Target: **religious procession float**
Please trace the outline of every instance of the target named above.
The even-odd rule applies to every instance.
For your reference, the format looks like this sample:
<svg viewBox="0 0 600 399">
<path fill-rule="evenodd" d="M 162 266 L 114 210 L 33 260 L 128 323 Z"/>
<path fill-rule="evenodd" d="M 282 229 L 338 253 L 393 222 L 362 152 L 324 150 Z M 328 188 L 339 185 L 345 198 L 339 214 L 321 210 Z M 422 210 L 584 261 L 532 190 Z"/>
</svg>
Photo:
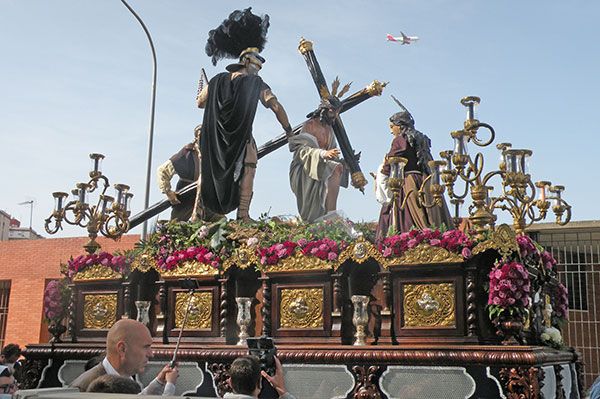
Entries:
<svg viewBox="0 0 600 399">
<path fill-rule="evenodd" d="M 401 110 L 390 117 L 390 128 L 395 138 L 376 176 L 377 196 L 382 205 L 378 222 L 357 224 L 336 214 L 339 186 L 347 183 L 360 190 L 367 184 L 339 115 L 382 92 L 386 84 L 375 81 L 345 99 L 340 99 L 350 89 L 336 81 L 329 89 L 309 40 L 302 39 L 298 47 L 317 86 L 321 103 L 305 122 L 292 128 L 280 103 L 258 74 L 264 60 L 261 55 L 269 17 L 254 15 L 250 9 L 236 11 L 208 36 L 207 54 L 215 61 L 228 56 L 240 60 L 206 83 L 198 95 L 198 106 L 206 110 L 195 141 L 161 167 L 161 189 L 168 199 L 130 217 L 128 186 L 117 185 L 117 198 L 106 195 L 108 180 L 98 167 L 103 155 L 92 154 L 93 167 L 88 183 L 79 183 L 70 202 L 66 193 L 54 193 L 56 207 L 46 224 L 48 232 L 56 232 L 64 222 L 86 226 L 90 237 L 85 253 L 60 266 L 65 278 L 48 284 L 44 310 L 52 337 L 48 344 L 28 345 L 21 379 L 29 388 L 67 385 L 82 372 L 85 361 L 104 352 L 106 332 L 120 318 L 134 318 L 147 325 L 154 338 L 154 359 L 139 380 L 147 384 L 178 347 L 180 374 L 176 392 L 216 398 L 228 391 L 228 367 L 235 358 L 247 353 L 247 337 L 272 336 L 285 370 L 288 390 L 301 398 L 580 398 L 582 365 L 578 354 L 563 343 L 561 333 L 568 316 L 567 290 L 557 279 L 556 263 L 551 254 L 525 234 L 526 227 L 553 212 L 559 225 L 569 222 L 571 209 L 561 196 L 564 187 L 545 181 L 533 182 L 525 166 L 532 151 L 496 144 L 502 159 L 497 169 L 485 172 L 482 154 L 468 155 L 467 146 L 487 147 L 496 140 L 493 127 L 474 118 L 478 97 L 463 98 L 468 115 L 462 128 L 452 132 L 453 150 L 441 152 L 442 160 L 433 160 L 428 137 L 414 128 L 412 114 L 395 98 Z M 248 214 L 257 159 L 287 143 L 293 153 L 290 182 L 297 200 L 299 217 L 262 217 L 252 221 Z M 173 204 L 172 220 L 161 222 L 131 250 L 118 253 L 104 253 L 95 240 L 99 233 L 115 239 Z M 250 132 L 257 103 L 271 109 L 286 133 L 257 149 Z M 234 36 L 241 20 L 259 27 L 235 48 L 227 47 L 226 35 Z M 514 225 L 496 224 L 496 211 L 509 211 Z M 172 191 L 167 181 L 177 173 L 181 183 Z M 459 207 L 469 200 L 468 214 L 460 218 Z M 237 221 L 221 216 L 237 209 Z M 101 193 L 95 205 L 87 197 L 93 192 Z"/>
</svg>

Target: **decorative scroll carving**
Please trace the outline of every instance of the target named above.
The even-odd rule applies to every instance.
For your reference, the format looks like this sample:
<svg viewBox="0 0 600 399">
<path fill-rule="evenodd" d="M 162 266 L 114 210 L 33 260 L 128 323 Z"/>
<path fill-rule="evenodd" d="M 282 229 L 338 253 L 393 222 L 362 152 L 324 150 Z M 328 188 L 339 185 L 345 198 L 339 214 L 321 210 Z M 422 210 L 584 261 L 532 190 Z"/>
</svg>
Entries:
<svg viewBox="0 0 600 399">
<path fill-rule="evenodd" d="M 417 246 L 404 252 L 400 257 L 394 258 L 388 258 L 383 265 L 387 267 L 398 265 L 409 265 L 432 264 L 464 263 L 464 259 L 460 254 L 452 253 L 444 248 L 432 246 L 422 243 Z"/>
<path fill-rule="evenodd" d="M 121 279 L 123 275 L 115 271 L 109 267 L 101 265 L 92 265 L 77 273 L 73 277 L 73 281 L 77 282 L 86 281 L 116 280 Z"/>
<path fill-rule="evenodd" d="M 70 290 L 71 294 L 68 310 L 68 331 L 71 338 L 71 343 L 77 343 L 76 328 L 76 317 L 77 297 L 77 293 L 75 288 L 75 284 L 69 284 L 68 286 Z"/>
<path fill-rule="evenodd" d="M 84 321 L 83 325 L 85 329 L 99 330 L 104 329 L 108 329 L 116 322 L 117 316 L 117 304 L 118 298 L 117 294 L 88 294 L 84 296 L 83 303 L 84 315 Z"/>
<path fill-rule="evenodd" d="M 123 291 L 123 309 L 124 309 L 123 313 L 122 318 L 130 318 L 131 298 L 131 282 L 127 281 L 122 284 L 124 288 Z"/>
<path fill-rule="evenodd" d="M 501 368 L 499 374 L 502 385 L 507 399 L 541 399 L 540 386 L 539 387 L 538 373 L 539 369 L 535 367 L 526 368 L 522 367 L 516 368 Z"/>
<path fill-rule="evenodd" d="M 224 279 L 220 279 L 219 281 L 221 284 L 221 288 L 219 308 L 220 308 L 219 315 L 220 319 L 219 321 L 220 337 L 226 337 L 227 331 L 227 325 L 228 309 L 227 311 L 228 303 L 228 298 L 227 285 L 228 279 L 226 278 Z"/>
<path fill-rule="evenodd" d="M 230 364 L 214 363 L 209 365 L 209 369 L 213 375 L 214 386 L 216 387 L 217 393 L 219 397 L 223 397 L 227 393 L 232 391 L 232 389 L 228 382 L 230 377 L 229 372 Z"/>
<path fill-rule="evenodd" d="M 368 241 L 362 236 L 361 236 L 342 251 L 339 256 L 337 265 L 335 267 L 336 269 L 342 264 L 349 259 L 361 264 L 371 258 L 375 259 L 380 265 L 385 265 L 386 260 L 373 244 Z"/>
<path fill-rule="evenodd" d="M 26 389 L 34 389 L 38 387 L 42 373 L 44 369 L 48 363 L 48 359 L 26 359 L 22 367 L 16 369 L 15 373 L 15 377 L 18 382 L 19 389 L 23 390 Z"/>
<path fill-rule="evenodd" d="M 456 322 L 455 309 L 455 291 L 454 284 L 450 283 L 441 283 L 437 284 L 405 284 L 403 306 L 404 312 L 404 327 L 454 327 Z"/>
<path fill-rule="evenodd" d="M 216 276 L 219 274 L 219 270 L 214 267 L 205 264 L 197 261 L 186 261 L 181 263 L 173 269 L 168 271 L 160 271 L 161 278 L 180 277 L 193 277 L 212 276 Z"/>
<path fill-rule="evenodd" d="M 323 288 L 305 288 L 295 289 L 282 289 L 280 303 L 280 328 L 310 329 L 323 328 Z"/>
<path fill-rule="evenodd" d="M 337 262 L 326 261 L 314 256 L 305 256 L 300 252 L 296 252 L 293 256 L 283 259 L 274 265 L 264 266 L 267 273 L 298 271 L 329 270 L 336 267 Z"/>
<path fill-rule="evenodd" d="M 185 330 L 200 330 L 211 329 L 212 323 L 212 311 L 213 301 L 212 292 L 208 291 L 201 292 L 194 292 L 190 305 L 190 297 L 188 293 L 184 292 L 180 292 L 176 293 L 175 302 L 175 322 L 174 327 L 179 329 L 182 328 L 185 315 L 189 303 L 189 309 L 187 321 L 185 326 Z"/>
<path fill-rule="evenodd" d="M 262 335 L 271 336 L 272 329 L 271 308 L 272 304 L 271 295 L 271 288 L 270 279 L 267 277 L 262 277 L 263 302 L 263 306 L 261 311 L 262 317 Z"/>
<path fill-rule="evenodd" d="M 138 270 L 144 273 L 152 269 L 157 269 L 156 262 L 152 257 L 146 254 L 142 254 L 141 256 L 135 258 L 131 266 L 131 271 Z"/>
<path fill-rule="evenodd" d="M 356 383 L 352 395 L 353 399 L 382 399 L 382 394 L 377 382 L 380 372 L 380 366 L 371 366 L 367 368 L 367 366 L 357 366 L 352 366 L 352 370 Z"/>
<path fill-rule="evenodd" d="M 233 255 L 223 262 L 223 270 L 228 270 L 231 266 L 236 265 L 240 269 L 245 269 L 251 266 L 259 264 L 259 259 L 256 253 L 255 248 L 250 248 L 244 245 L 234 251 Z"/>
<path fill-rule="evenodd" d="M 472 252 L 475 255 L 484 252 L 489 249 L 494 249 L 498 251 L 501 256 L 507 256 L 514 252 L 518 252 L 519 248 L 516 239 L 515 233 L 507 224 L 503 224 L 498 226 L 490 238 L 476 245 Z"/>
<path fill-rule="evenodd" d="M 342 275 L 338 273 L 332 274 L 333 280 L 333 307 L 332 316 L 341 316 L 341 309 L 342 295 L 341 288 L 342 290 L 340 279 Z"/>
<path fill-rule="evenodd" d="M 475 275 L 475 271 L 468 269 L 466 275 L 466 303 L 467 307 L 466 311 L 467 333 L 468 336 L 477 336 L 477 319 L 476 292 Z"/>
<path fill-rule="evenodd" d="M 563 384 L 562 367 L 561 365 L 554 365 L 554 370 L 556 385 L 556 389 L 554 398 L 557 399 L 566 399 L 566 395 Z"/>
<path fill-rule="evenodd" d="M 163 343 L 168 343 L 168 337 L 166 329 L 166 316 L 165 318 L 166 310 L 166 289 L 164 280 L 160 280 L 157 282 L 158 288 L 158 292 L 159 312 L 156 316 L 157 328 L 156 326 L 157 332 L 163 339 Z"/>
</svg>

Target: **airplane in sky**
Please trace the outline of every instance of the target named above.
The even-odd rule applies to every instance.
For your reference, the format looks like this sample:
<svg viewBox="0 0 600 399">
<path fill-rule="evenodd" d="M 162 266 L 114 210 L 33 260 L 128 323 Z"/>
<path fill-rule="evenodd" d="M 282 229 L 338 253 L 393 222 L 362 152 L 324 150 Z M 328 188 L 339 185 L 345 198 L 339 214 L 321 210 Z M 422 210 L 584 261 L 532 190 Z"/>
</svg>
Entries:
<svg viewBox="0 0 600 399">
<path fill-rule="evenodd" d="M 419 37 L 415 36 L 406 36 L 402 31 L 401 33 L 400 31 L 401 35 L 400 37 L 395 37 L 388 33 L 386 36 L 387 40 L 389 41 L 398 43 L 402 45 L 406 44 L 410 44 L 414 42 L 419 40 Z"/>
</svg>

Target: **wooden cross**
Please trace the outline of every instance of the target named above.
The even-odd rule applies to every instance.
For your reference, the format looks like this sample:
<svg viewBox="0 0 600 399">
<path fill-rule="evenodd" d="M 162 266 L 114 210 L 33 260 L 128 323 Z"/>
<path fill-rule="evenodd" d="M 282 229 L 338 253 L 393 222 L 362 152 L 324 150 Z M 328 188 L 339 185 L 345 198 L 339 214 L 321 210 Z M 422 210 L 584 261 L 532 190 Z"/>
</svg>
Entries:
<svg viewBox="0 0 600 399">
<path fill-rule="evenodd" d="M 358 160 L 352 147 L 340 116 L 338 116 L 332 126 L 335 135 L 344 159 L 351 173 L 351 182 L 353 186 L 363 192 L 367 182 L 360 168 Z M 325 79 L 315 55 L 312 42 L 302 38 L 298 46 L 299 51 L 304 57 L 320 97 L 322 99 L 331 95 Z M 366 88 L 350 96 L 345 101 L 344 99 L 341 113 L 363 101 L 375 95 L 380 95 L 387 83 L 381 83 L 375 80 Z"/>
</svg>

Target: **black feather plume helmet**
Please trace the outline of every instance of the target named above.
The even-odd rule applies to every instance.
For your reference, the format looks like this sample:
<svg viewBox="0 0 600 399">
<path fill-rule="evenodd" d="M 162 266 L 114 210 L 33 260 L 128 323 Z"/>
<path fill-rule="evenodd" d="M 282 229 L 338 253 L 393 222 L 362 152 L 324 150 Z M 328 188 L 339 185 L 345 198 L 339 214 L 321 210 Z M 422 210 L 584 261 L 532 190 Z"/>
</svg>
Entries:
<svg viewBox="0 0 600 399">
<path fill-rule="evenodd" d="M 259 52 L 263 50 L 266 42 L 267 32 L 270 24 L 268 15 L 259 16 L 252 13 L 250 7 L 243 10 L 235 10 L 216 28 L 210 31 L 207 43 L 205 49 L 207 55 L 212 58 L 213 65 L 216 65 L 219 60 L 225 58 L 238 58 L 243 55 L 242 53 L 250 48 L 256 48 Z"/>
</svg>

